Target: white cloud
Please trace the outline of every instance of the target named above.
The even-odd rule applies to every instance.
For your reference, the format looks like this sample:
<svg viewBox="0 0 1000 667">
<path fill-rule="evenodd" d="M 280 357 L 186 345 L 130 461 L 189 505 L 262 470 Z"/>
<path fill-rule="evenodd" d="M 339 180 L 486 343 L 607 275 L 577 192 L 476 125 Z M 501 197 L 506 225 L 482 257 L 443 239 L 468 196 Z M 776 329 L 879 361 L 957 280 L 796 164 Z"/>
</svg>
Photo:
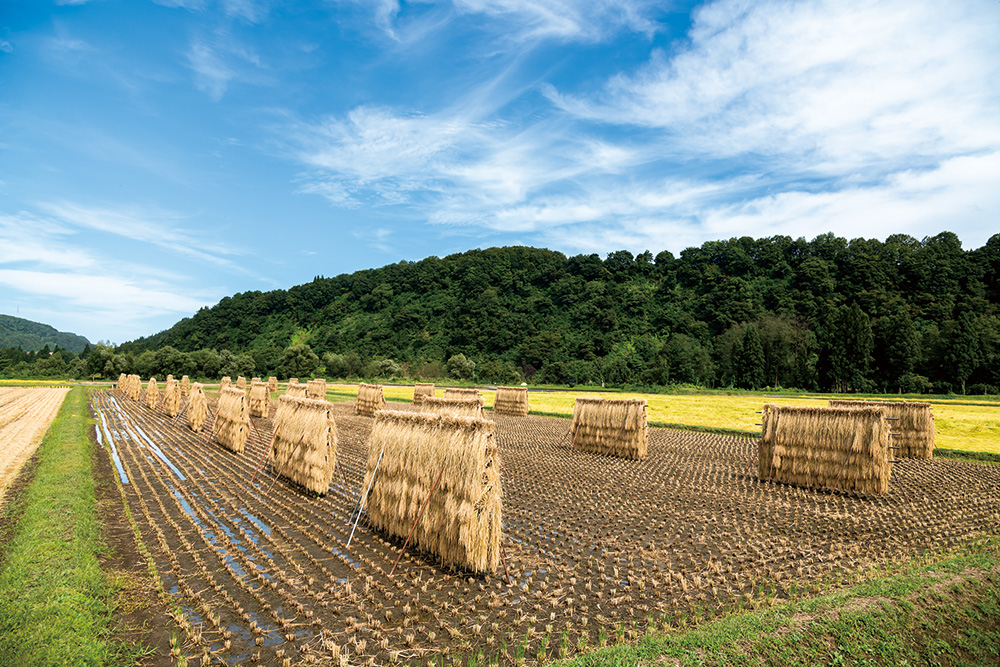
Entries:
<svg viewBox="0 0 1000 667">
<path fill-rule="evenodd" d="M 13 47 L 10 42 L 0 39 L 0 51 L 6 53 L 10 53 L 13 51 Z"/>
<path fill-rule="evenodd" d="M 573 96 L 548 88 L 549 97 L 565 110 L 590 120 L 660 129 L 673 152 L 724 158 L 756 153 L 780 161 L 783 167 L 835 174 L 866 168 L 882 169 L 884 162 L 960 154 L 1000 142 L 1000 90 L 989 83 L 1000 77 L 1000 14 L 995 3 L 960 3 L 896 2 L 867 3 L 771 1 L 747 4 L 733 0 L 722 0 L 698 11 L 687 48 L 670 56 L 659 52 L 641 72 L 614 77 L 598 97 Z"/>
<path fill-rule="evenodd" d="M 649 34 L 655 32 L 656 24 L 646 16 L 655 3 L 618 0 L 453 0 L 459 12 L 481 14 L 497 19 L 504 19 L 517 25 L 520 39 L 546 39 L 597 41 L 622 28 Z"/>
</svg>

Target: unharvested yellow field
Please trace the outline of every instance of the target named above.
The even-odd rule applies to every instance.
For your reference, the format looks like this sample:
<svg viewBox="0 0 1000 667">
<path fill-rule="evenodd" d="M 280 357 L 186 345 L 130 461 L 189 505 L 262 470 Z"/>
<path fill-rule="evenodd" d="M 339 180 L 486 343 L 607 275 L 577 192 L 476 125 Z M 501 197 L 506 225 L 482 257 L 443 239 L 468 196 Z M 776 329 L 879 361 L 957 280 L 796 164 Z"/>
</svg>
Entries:
<svg viewBox="0 0 1000 667">
<path fill-rule="evenodd" d="M 753 431 L 758 430 L 759 417 L 756 413 L 766 402 L 781 405 L 826 406 L 830 397 L 804 396 L 728 395 L 711 393 L 696 395 L 631 394 L 607 392 L 530 391 L 531 411 L 571 416 L 576 396 L 581 395 L 614 398 L 641 397 L 648 401 L 648 419 L 653 422 Z M 1000 405 L 979 400 L 930 398 L 925 401 L 932 403 L 937 429 L 936 445 L 943 448 L 1000 454 Z M 384 386 L 385 398 L 412 399 L 413 387 Z M 330 390 L 340 393 L 356 392 L 356 387 L 338 386 Z M 483 389 L 487 407 L 492 405 L 494 392 Z M 438 387 L 437 395 L 443 395 L 443 389 Z"/>
</svg>

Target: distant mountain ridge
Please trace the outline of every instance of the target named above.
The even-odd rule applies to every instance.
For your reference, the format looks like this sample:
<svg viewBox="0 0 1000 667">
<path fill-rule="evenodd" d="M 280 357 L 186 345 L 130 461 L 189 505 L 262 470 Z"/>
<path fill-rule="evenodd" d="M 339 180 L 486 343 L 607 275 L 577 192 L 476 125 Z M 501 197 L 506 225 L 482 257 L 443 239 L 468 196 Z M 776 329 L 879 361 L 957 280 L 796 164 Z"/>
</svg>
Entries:
<svg viewBox="0 0 1000 667">
<path fill-rule="evenodd" d="M 0 348 L 15 348 L 20 347 L 26 352 L 39 350 L 48 345 L 53 348 L 57 345 L 61 348 L 78 355 L 90 342 L 87 338 L 70 332 L 61 332 L 49 325 L 7 315 L 0 314 Z"/>
</svg>

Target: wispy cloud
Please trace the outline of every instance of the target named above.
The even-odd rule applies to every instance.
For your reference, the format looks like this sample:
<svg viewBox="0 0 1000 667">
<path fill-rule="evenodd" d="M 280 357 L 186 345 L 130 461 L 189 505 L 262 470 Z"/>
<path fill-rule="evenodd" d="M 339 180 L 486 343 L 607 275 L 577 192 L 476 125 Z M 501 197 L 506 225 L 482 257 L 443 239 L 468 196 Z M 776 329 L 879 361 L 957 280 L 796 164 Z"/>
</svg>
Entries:
<svg viewBox="0 0 1000 667">
<path fill-rule="evenodd" d="M 63 224 L 105 233 L 150 245 L 199 261 L 237 272 L 246 273 L 247 269 L 228 258 L 246 253 L 238 246 L 217 242 L 184 228 L 178 224 L 184 217 L 175 213 L 161 210 L 126 206 L 111 208 L 88 206 L 70 202 L 39 203 L 38 208 Z"/>
<path fill-rule="evenodd" d="M 13 52 L 13 47 L 11 43 L 6 40 L 0 39 L 0 51 L 5 53 L 9 53 Z"/>
<path fill-rule="evenodd" d="M 187 66 L 194 72 L 196 88 L 207 94 L 213 101 L 218 102 L 225 95 L 232 81 L 257 81 L 261 79 L 262 61 L 255 51 L 241 42 L 226 30 L 220 29 L 209 35 L 201 35 L 193 38 L 185 56 Z"/>
<path fill-rule="evenodd" d="M 652 35 L 658 26 L 648 17 L 650 12 L 658 3 L 626 0 L 454 0 L 458 12 L 483 15 L 507 23 L 507 30 L 513 23 L 520 39 L 547 39 L 597 41 L 623 29 Z"/>
</svg>

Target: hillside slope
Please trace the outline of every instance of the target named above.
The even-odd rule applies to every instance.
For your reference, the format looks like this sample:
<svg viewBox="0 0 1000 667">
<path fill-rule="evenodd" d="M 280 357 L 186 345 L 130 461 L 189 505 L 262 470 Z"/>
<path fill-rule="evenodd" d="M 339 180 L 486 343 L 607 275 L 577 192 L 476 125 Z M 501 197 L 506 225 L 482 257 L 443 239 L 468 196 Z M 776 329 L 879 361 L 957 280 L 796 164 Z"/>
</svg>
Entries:
<svg viewBox="0 0 1000 667">
<path fill-rule="evenodd" d="M 48 325 L 12 316 L 0 314 L 0 348 L 16 348 L 20 346 L 25 352 L 41 350 L 46 345 L 53 349 L 57 346 L 78 355 L 90 343 L 87 338 L 73 333 L 61 332 Z"/>
</svg>

